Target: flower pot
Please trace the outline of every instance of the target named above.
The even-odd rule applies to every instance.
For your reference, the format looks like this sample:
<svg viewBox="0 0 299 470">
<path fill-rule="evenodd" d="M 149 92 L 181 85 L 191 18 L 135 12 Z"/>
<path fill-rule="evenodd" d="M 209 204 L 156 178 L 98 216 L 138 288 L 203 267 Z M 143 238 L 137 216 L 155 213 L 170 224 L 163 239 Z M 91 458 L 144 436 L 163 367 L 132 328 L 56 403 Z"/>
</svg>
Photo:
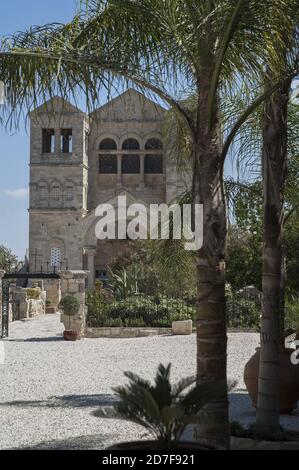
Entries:
<svg viewBox="0 0 299 470">
<path fill-rule="evenodd" d="M 47 305 L 46 308 L 46 314 L 56 314 L 57 312 L 57 308 L 53 307 L 54 306 Z"/>
<path fill-rule="evenodd" d="M 218 448 L 214 446 L 208 445 L 203 443 L 189 442 L 172 442 L 170 447 L 166 449 L 165 447 L 161 447 L 161 443 L 158 441 L 134 441 L 132 442 L 128 442 L 116 444 L 108 448 L 107 450 L 118 450 L 122 451 L 137 450 L 144 450 L 148 451 L 159 450 L 172 450 L 199 451 L 214 450 L 218 450 Z"/>
<path fill-rule="evenodd" d="M 280 414 L 291 414 L 297 407 L 297 402 L 299 399 L 299 366 L 294 366 L 291 362 L 291 355 L 293 350 L 285 348 L 281 348 L 280 353 Z M 244 372 L 244 380 L 253 405 L 256 409 L 257 406 L 258 392 L 259 360 L 260 362 L 260 348 L 257 348 L 256 352 L 246 364 Z"/>
<path fill-rule="evenodd" d="M 64 339 L 64 340 L 69 341 L 76 341 L 80 339 L 80 336 L 78 331 L 70 330 L 65 330 L 63 335 Z"/>
</svg>

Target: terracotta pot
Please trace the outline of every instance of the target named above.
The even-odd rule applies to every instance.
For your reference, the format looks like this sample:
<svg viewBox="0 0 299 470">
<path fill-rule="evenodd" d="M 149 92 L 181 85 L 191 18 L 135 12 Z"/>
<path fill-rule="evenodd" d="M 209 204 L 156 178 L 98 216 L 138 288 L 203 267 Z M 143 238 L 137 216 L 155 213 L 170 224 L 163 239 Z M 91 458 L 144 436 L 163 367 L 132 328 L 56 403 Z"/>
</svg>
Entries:
<svg viewBox="0 0 299 470">
<path fill-rule="evenodd" d="M 280 352 L 280 414 L 291 414 L 297 407 L 297 402 L 299 399 L 299 367 L 292 365 L 291 360 L 292 349 L 282 348 Z M 245 367 L 244 374 L 244 380 L 253 405 L 256 409 L 257 405 L 258 389 L 259 364 L 260 358 L 260 348 L 257 348 L 256 352 L 248 362 Z"/>
<path fill-rule="evenodd" d="M 65 330 L 63 335 L 64 339 L 64 340 L 69 341 L 76 341 L 80 339 L 79 334 L 79 332 L 71 330 Z"/>
<path fill-rule="evenodd" d="M 173 442 L 170 449 L 161 448 L 161 444 L 157 441 L 134 441 L 132 442 L 128 442 L 116 444 L 108 448 L 107 450 L 123 450 L 121 451 L 130 450 L 144 450 L 148 451 L 157 450 L 182 450 L 199 451 L 214 450 L 218 450 L 216 447 L 204 444 L 197 443 L 193 442 Z"/>
</svg>

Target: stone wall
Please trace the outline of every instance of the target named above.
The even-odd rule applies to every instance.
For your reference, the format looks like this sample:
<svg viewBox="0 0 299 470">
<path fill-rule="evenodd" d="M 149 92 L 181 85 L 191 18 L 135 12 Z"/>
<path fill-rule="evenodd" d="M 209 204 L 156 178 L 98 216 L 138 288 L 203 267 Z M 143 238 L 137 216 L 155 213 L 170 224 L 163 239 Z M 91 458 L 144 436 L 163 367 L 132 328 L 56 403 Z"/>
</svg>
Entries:
<svg viewBox="0 0 299 470">
<path fill-rule="evenodd" d="M 172 328 L 153 328 L 137 327 L 133 328 L 125 327 L 103 327 L 101 328 L 86 328 L 84 336 L 88 338 L 127 338 L 148 337 L 164 335 L 172 335 Z"/>
<path fill-rule="evenodd" d="M 32 299 L 28 298 L 27 289 L 22 288 L 15 285 L 11 285 L 10 290 L 10 298 L 12 302 L 18 303 L 19 307 L 19 320 L 32 318 L 38 316 L 45 314 L 46 298 L 46 292 L 39 289 L 39 299 Z"/>
<path fill-rule="evenodd" d="M 65 315 L 61 315 L 61 321 L 64 325 L 66 330 L 77 331 L 80 337 L 84 335 L 85 324 L 86 318 L 85 292 L 86 280 L 88 276 L 88 272 L 84 271 L 64 271 L 60 272 L 62 292 L 62 298 L 66 295 L 70 294 L 79 300 L 80 306 L 79 312 L 74 316 L 70 317 Z"/>
<path fill-rule="evenodd" d="M 46 308 L 46 313 L 49 314 L 53 314 L 57 313 L 58 309 L 58 305 L 61 299 L 61 280 L 59 279 L 45 279 L 44 282 L 44 288 L 46 292 L 46 297 L 47 301 Z M 49 304 L 47 303 L 50 302 Z"/>
<path fill-rule="evenodd" d="M 96 220 L 94 210 L 101 203 L 106 203 L 124 192 L 129 193 L 134 201 L 146 204 L 168 202 L 186 190 L 190 183 L 178 175 L 172 155 L 172 147 L 164 143 L 164 174 L 144 174 L 144 160 L 146 153 L 145 145 L 148 139 L 155 137 L 163 140 L 163 128 L 166 110 L 133 89 L 129 90 L 120 96 L 98 109 L 90 119 L 85 113 L 60 98 L 55 98 L 31 113 L 30 201 L 30 240 L 29 245 L 31 269 L 36 259 L 38 270 L 42 264 L 45 270 L 50 262 L 51 248 L 60 248 L 62 269 L 81 270 L 90 267 L 84 264 L 84 251 L 86 247 L 97 246 L 93 225 Z M 127 138 L 135 138 L 140 144 L 140 174 L 121 174 L 122 144 Z M 99 143 L 106 138 L 112 138 L 117 144 L 118 174 L 99 174 Z M 52 128 L 55 132 L 56 141 L 55 152 L 46 155 L 42 151 L 42 128 Z M 63 154 L 60 150 L 60 132 L 61 128 L 71 128 L 73 132 L 73 153 Z M 106 262 L 98 251 L 96 269 L 106 268 Z M 59 185 L 59 197 L 53 196 L 53 187 Z M 90 242 L 89 233 L 93 235 Z"/>
</svg>

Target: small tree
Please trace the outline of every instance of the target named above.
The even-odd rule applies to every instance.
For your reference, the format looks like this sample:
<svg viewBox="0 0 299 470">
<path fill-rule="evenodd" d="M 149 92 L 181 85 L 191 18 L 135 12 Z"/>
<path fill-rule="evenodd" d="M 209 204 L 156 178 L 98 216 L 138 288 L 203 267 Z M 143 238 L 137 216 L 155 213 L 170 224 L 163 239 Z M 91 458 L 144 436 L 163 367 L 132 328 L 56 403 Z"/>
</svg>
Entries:
<svg viewBox="0 0 299 470">
<path fill-rule="evenodd" d="M 78 299 L 72 295 L 68 294 L 62 298 L 59 304 L 59 309 L 63 314 L 69 318 L 69 331 L 71 328 L 71 317 L 75 316 L 79 311 L 80 307 L 80 303 Z"/>
<path fill-rule="evenodd" d="M 9 249 L 2 245 L 0 245 L 0 269 L 3 269 L 7 271 L 13 266 L 17 266 L 18 260 L 17 256 L 13 254 L 12 250 Z"/>
</svg>

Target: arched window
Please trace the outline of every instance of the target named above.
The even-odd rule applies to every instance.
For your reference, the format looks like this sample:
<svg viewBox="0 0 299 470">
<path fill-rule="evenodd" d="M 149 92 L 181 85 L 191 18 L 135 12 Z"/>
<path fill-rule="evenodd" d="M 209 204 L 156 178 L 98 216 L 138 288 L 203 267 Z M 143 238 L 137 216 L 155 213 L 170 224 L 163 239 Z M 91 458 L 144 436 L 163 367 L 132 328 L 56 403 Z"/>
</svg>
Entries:
<svg viewBox="0 0 299 470">
<path fill-rule="evenodd" d="M 100 151 L 99 162 L 99 174 L 117 174 L 117 156 L 114 154 L 108 153 L 110 154 L 104 153 L 108 151 L 113 151 L 117 150 L 117 144 L 112 138 L 107 138 L 102 140 L 99 146 Z"/>
<path fill-rule="evenodd" d="M 61 199 L 61 188 L 59 184 L 60 183 L 54 183 L 51 188 L 51 199 L 56 202 L 59 202 Z"/>
<path fill-rule="evenodd" d="M 145 147 L 146 150 L 161 150 L 163 149 L 163 145 L 161 141 L 159 139 L 155 138 L 151 138 L 146 142 Z"/>
<path fill-rule="evenodd" d="M 138 141 L 136 139 L 130 138 L 126 140 L 125 140 L 122 146 L 122 149 L 125 150 L 140 150 L 140 146 Z"/>
<path fill-rule="evenodd" d="M 117 172 L 117 156 L 115 155 L 100 155 L 99 160 L 99 173 L 102 174 L 116 174 Z"/>
<path fill-rule="evenodd" d="M 65 188 L 65 197 L 66 201 L 72 201 L 74 196 L 73 185 L 70 183 L 68 183 Z"/>
<path fill-rule="evenodd" d="M 145 169 L 144 167 L 145 174 L 163 174 L 163 144 L 159 139 L 155 138 L 151 138 L 146 142 L 145 149 L 150 152 L 145 155 Z"/>
<path fill-rule="evenodd" d="M 141 149 L 139 143 L 136 139 L 130 138 L 125 140 L 122 146 L 122 150 L 133 152 L 131 153 L 124 153 L 122 156 L 122 174 L 140 174 L 140 156 L 137 152 Z"/>
<path fill-rule="evenodd" d="M 50 251 L 50 261 L 51 267 L 60 268 L 61 262 L 61 248 L 57 247 L 52 247 Z"/>
<path fill-rule="evenodd" d="M 117 149 L 117 145 L 115 141 L 113 139 L 107 138 L 103 140 L 102 140 L 99 146 L 99 150 L 115 150 Z"/>
<path fill-rule="evenodd" d="M 46 201 L 48 198 L 48 188 L 46 183 L 40 183 L 38 188 L 39 196 L 40 201 Z"/>
</svg>

